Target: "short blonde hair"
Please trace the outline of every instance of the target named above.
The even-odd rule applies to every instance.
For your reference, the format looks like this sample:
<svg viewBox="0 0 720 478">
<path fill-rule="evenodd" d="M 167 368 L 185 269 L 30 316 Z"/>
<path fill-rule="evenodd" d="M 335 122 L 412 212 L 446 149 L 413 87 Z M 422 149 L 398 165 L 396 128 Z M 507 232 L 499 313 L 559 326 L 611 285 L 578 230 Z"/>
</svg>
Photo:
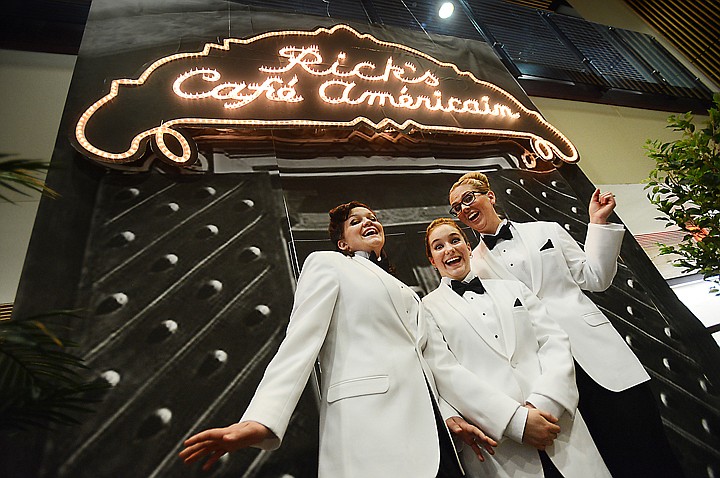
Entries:
<svg viewBox="0 0 720 478">
<path fill-rule="evenodd" d="M 432 221 L 426 229 L 425 236 L 425 245 L 426 255 L 429 260 L 432 256 L 429 240 L 430 235 L 434 229 L 442 225 L 446 224 L 454 227 L 460 234 L 465 242 L 465 243 L 469 244 L 468 238 L 465 233 L 457 223 L 453 219 L 445 217 L 441 217 L 443 218 L 438 218 Z"/>
<path fill-rule="evenodd" d="M 475 188 L 478 192 L 485 193 L 490 191 L 490 186 L 489 181 L 486 175 L 480 172 L 469 172 L 460 177 L 451 187 L 449 191 L 449 194 L 453 192 L 456 188 L 466 184 L 471 186 Z"/>
</svg>

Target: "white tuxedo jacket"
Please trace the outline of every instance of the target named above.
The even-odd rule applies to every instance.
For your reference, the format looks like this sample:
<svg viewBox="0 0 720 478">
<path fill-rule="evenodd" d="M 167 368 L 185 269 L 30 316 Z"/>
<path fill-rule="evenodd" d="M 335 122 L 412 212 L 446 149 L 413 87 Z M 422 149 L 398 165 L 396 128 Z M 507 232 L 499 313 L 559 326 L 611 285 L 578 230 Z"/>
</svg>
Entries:
<svg viewBox="0 0 720 478">
<path fill-rule="evenodd" d="M 530 289 L 542 301 L 551 317 L 562 327 L 569 337 L 574 358 L 593 380 L 608 390 L 621 391 L 648 380 L 649 376 L 635 355 L 609 321 L 583 291 L 604 291 L 609 287 L 617 270 L 617 260 L 620 250 L 624 231 L 589 225 L 584 252 L 575 241 L 559 224 L 548 222 L 512 223 L 511 229 L 514 235 L 512 241 L 520 241 L 529 259 L 531 279 Z M 482 242 L 473 251 L 472 268 L 480 278 L 516 279 Z M 502 241 L 495 247 L 502 248 Z"/>
<path fill-rule="evenodd" d="M 514 280 L 485 280 L 483 283 L 495 309 L 486 302 L 476 305 L 477 309 L 444 284 L 423 299 L 430 319 L 435 321 L 453 353 L 461 364 L 494 387 L 524 404 L 533 393 L 552 399 L 564 408 L 558 419 L 561 432 L 552 446 L 545 449 L 549 457 L 566 478 L 611 477 L 580 415 L 577 411 L 578 395 L 568 337 L 548 315 L 540 302 L 521 282 Z M 503 437 L 496 449 L 496 453 L 483 463 L 476 459 L 469 448 L 464 450 L 461 456 L 467 475 L 473 477 L 501 477 L 526 478 L 543 476 L 542 467 L 536 448 Z M 478 317 L 483 312 L 497 317 L 503 344 L 500 344 Z M 485 306 L 489 310 L 478 310 Z"/>
<path fill-rule="evenodd" d="M 437 430 L 428 384 L 436 398 L 438 389 L 445 400 L 471 420 L 487 422 L 496 429 L 503 428 L 518 406 L 515 401 L 488 388 L 471 373 L 459 365 L 435 330 L 427 328 L 419 298 L 407 286 L 363 257 L 348 257 L 336 252 L 316 252 L 307 257 L 298 281 L 294 305 L 285 339 L 268 367 L 255 395 L 241 421 L 252 420 L 264 424 L 279 437 L 261 444 L 261 448 L 272 449 L 279 446 L 293 411 L 318 357 L 322 373 L 321 379 L 319 476 L 326 478 L 432 478 L 438 470 L 439 452 Z M 491 417 L 483 415 L 486 401 L 492 403 L 497 415 Z M 452 388 L 457 382 L 466 384 L 462 391 Z"/>
</svg>

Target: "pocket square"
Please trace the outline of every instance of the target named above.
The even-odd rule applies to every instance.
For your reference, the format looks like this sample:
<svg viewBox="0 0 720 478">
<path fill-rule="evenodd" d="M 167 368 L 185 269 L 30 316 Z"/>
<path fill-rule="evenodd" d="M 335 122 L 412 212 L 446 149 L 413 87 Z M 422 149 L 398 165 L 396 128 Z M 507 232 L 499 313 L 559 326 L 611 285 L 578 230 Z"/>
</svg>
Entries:
<svg viewBox="0 0 720 478">
<path fill-rule="evenodd" d="M 554 248 L 554 246 L 551 240 L 552 239 L 548 239 L 546 243 L 540 248 L 540 251 L 542 251 Z"/>
<path fill-rule="evenodd" d="M 515 302 L 513 307 L 522 307 L 523 305 L 519 299 L 520 298 L 516 298 Z"/>
</svg>

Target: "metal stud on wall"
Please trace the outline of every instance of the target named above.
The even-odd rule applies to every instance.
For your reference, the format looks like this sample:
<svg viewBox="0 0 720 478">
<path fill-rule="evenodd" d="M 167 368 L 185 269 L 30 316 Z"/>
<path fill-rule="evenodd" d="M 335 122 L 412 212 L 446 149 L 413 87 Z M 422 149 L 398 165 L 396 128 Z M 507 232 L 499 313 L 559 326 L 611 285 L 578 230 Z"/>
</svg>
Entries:
<svg viewBox="0 0 720 478">
<path fill-rule="evenodd" d="M 177 476 L 182 465 L 176 455 L 182 440 L 199 429 L 232 423 L 247 403 L 284 334 L 292 302 L 293 278 L 288 264 L 278 196 L 265 173 L 253 174 L 202 175 L 180 178 L 151 174 L 132 176 L 108 174 L 100 185 L 86 255 L 85 268 L 79 292 L 79 306 L 91 318 L 83 331 L 83 357 L 100 378 L 113 386 L 103 397 L 103 406 L 71 437 L 49 443 L 43 476 Z M 317 425 L 314 398 L 306 393 L 282 450 L 276 454 L 249 449 L 221 462 L 222 474 L 229 476 L 270 476 L 277 472 L 298 477 L 316 477 Z M 98 453 L 110 449 L 122 449 L 122 453 Z"/>
</svg>

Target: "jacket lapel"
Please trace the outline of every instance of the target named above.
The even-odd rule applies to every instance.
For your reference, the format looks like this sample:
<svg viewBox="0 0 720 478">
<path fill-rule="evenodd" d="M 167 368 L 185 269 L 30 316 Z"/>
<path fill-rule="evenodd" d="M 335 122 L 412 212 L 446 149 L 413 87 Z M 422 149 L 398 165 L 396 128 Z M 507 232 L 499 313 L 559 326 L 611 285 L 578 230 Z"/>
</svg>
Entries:
<svg viewBox="0 0 720 478">
<path fill-rule="evenodd" d="M 543 278 L 542 269 L 542 258 L 540 250 L 548 238 L 543 235 L 534 234 L 534 230 L 521 223 L 513 225 L 522 246 L 526 252 L 526 256 L 529 260 L 532 290 L 535 295 L 539 293 Z M 544 239 L 538 242 L 538 238 Z"/>
<path fill-rule="evenodd" d="M 498 345 L 497 340 L 491 335 L 489 331 L 481 322 L 477 315 L 477 312 L 473 310 L 466 300 L 461 297 L 449 287 L 445 284 L 441 284 L 440 289 L 445 300 L 453 310 L 460 314 L 483 340 L 494 350 L 502 356 L 507 356 Z"/>
<path fill-rule="evenodd" d="M 471 261 L 472 268 L 476 275 L 481 279 L 499 278 L 502 279 L 511 280 L 515 279 L 513 275 L 508 272 L 500 261 L 491 254 L 485 243 L 481 241 L 473 251 L 473 255 Z"/>
<path fill-rule="evenodd" d="M 390 297 L 396 312 L 406 330 L 413 338 L 415 343 L 417 339 L 416 333 L 409 327 L 411 320 L 413 323 L 418 319 L 415 317 L 410 317 L 404 304 L 400 286 L 407 287 L 391 275 L 382 270 L 381 268 L 373 264 L 367 259 L 360 257 L 353 257 L 353 262 L 365 268 L 377 276 L 383 283 L 387 292 Z M 416 299 L 419 304 L 419 298 Z M 416 326 L 419 324 L 413 324 Z"/>
</svg>

